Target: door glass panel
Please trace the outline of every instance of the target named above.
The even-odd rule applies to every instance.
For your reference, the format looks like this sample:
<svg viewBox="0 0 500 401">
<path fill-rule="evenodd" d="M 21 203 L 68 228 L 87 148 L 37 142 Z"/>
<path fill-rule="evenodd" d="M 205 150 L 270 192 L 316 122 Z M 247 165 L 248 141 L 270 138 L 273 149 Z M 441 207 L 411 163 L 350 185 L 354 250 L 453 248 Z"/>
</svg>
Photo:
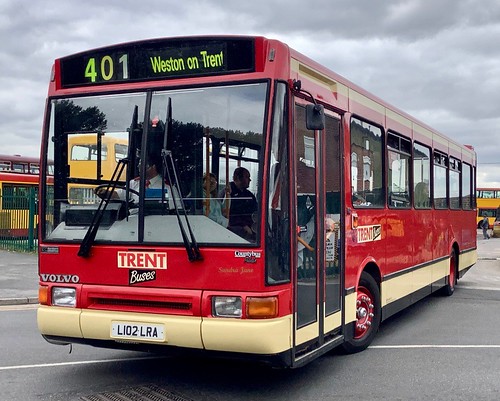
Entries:
<svg viewBox="0 0 500 401">
<path fill-rule="evenodd" d="M 286 104 L 286 98 L 287 87 L 285 83 L 277 83 L 272 124 L 271 145 L 269 157 L 268 206 L 266 237 L 266 264 L 267 270 L 266 274 L 267 284 L 277 284 L 290 281 L 290 237 L 289 224 L 290 220 L 289 209 L 290 200 L 289 189 L 290 176 L 288 172 L 289 161 L 288 152 L 288 116 Z"/>
<path fill-rule="evenodd" d="M 316 168 L 316 147 L 314 132 L 306 129 L 305 118 L 305 108 L 296 104 L 295 113 L 296 162 L 297 170 L 296 180 L 297 200 L 297 229 L 298 233 L 297 258 L 297 326 L 300 327 L 313 322 L 317 320 L 317 293 L 316 246 L 316 188 L 315 184 Z"/>
<path fill-rule="evenodd" d="M 340 188 L 340 145 L 339 140 L 340 122 L 336 119 L 326 116 L 325 124 L 325 145 L 326 149 L 325 166 L 326 205 L 325 212 L 325 261 L 326 289 L 325 293 L 326 307 L 325 313 L 327 315 L 340 309 L 340 209 L 341 205 Z"/>
</svg>

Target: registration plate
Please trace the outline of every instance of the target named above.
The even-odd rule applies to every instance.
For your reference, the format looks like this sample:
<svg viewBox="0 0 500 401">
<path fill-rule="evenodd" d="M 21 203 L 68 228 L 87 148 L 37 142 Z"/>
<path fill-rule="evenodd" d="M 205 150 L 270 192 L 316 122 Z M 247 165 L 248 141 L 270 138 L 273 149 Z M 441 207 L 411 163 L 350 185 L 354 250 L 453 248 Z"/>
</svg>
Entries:
<svg viewBox="0 0 500 401">
<path fill-rule="evenodd" d="M 113 338 L 138 340 L 161 341 L 165 341 L 165 335 L 164 326 L 161 324 L 149 324 L 130 322 L 112 322 L 111 331 L 111 337 Z"/>
</svg>

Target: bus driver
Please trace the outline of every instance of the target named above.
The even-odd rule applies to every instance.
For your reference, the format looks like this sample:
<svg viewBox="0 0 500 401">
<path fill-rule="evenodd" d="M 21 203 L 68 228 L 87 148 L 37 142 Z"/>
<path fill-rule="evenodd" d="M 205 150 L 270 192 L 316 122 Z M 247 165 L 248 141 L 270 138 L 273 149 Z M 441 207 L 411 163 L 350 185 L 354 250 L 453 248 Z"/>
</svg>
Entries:
<svg viewBox="0 0 500 401">
<path fill-rule="evenodd" d="M 162 182 L 161 168 L 162 164 L 160 155 L 149 154 L 147 158 L 146 171 L 146 189 L 157 189 L 161 190 L 163 185 Z M 129 194 L 129 200 L 137 204 L 139 202 L 139 198 L 138 194 L 140 189 L 140 177 L 137 177 L 129 181 L 129 189 L 131 190 Z M 111 199 L 125 200 L 126 195 L 126 191 L 120 188 L 115 190 L 111 196 Z M 107 188 L 101 186 L 96 189 L 95 193 L 101 198 L 106 197 Z M 165 182 L 164 187 L 168 193 L 171 193 L 171 187 Z M 140 169 L 141 162 L 139 160 L 138 169 Z M 178 194 L 175 199 L 179 199 Z"/>
<path fill-rule="evenodd" d="M 255 233 L 252 229 L 254 222 L 252 214 L 258 210 L 258 205 L 255 196 L 248 189 L 251 180 L 249 171 L 243 167 L 237 167 L 233 174 L 233 180 L 230 184 L 230 196 L 229 221 L 228 228 L 235 233 L 248 240 L 255 241 Z"/>
</svg>

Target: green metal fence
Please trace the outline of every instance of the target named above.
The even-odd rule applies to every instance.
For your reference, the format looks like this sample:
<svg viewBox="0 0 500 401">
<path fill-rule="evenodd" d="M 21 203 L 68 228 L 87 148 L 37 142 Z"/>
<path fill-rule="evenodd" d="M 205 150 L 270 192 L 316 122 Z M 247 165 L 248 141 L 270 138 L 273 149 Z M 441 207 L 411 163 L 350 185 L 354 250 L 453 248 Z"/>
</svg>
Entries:
<svg viewBox="0 0 500 401">
<path fill-rule="evenodd" d="M 25 252 L 35 252 L 37 244 L 37 227 L 38 223 L 37 204 L 37 194 L 36 188 L 27 188 L 24 194 L 15 194 L 15 195 L 0 193 L 0 249 Z"/>
</svg>

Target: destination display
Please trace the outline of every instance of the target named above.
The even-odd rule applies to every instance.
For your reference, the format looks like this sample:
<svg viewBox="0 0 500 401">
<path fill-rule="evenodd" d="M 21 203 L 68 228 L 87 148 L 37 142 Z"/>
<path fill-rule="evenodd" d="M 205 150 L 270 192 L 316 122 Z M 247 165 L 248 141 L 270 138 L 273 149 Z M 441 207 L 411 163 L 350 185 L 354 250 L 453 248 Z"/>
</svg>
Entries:
<svg viewBox="0 0 500 401">
<path fill-rule="evenodd" d="M 253 39 L 240 38 L 236 39 L 168 40 L 135 42 L 82 53 L 60 59 L 61 73 L 61 87 L 68 87 L 94 85 L 110 83 L 129 82 L 182 77 L 234 73 L 251 72 L 255 69 L 254 44 Z"/>
</svg>

